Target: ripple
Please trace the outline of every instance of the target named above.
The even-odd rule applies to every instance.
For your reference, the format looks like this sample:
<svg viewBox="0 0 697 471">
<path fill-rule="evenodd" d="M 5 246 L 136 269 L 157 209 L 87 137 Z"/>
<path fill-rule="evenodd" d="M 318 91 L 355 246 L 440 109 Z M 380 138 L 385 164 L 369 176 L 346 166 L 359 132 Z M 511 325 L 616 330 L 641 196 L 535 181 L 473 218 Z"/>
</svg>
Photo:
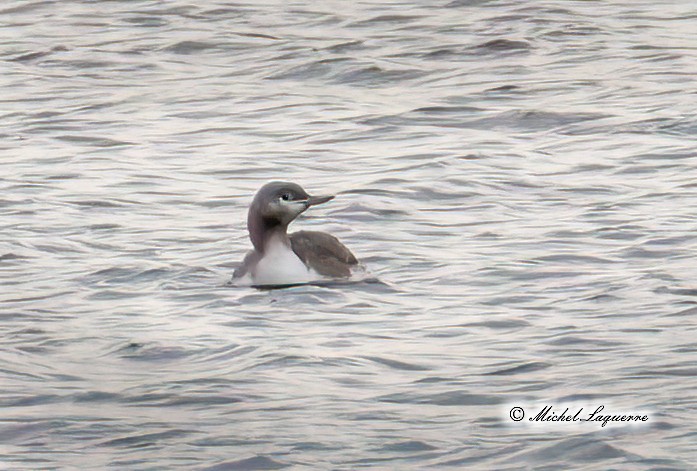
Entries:
<svg viewBox="0 0 697 471">
<path fill-rule="evenodd" d="M 491 395 L 471 394 L 460 391 L 450 391 L 448 392 L 440 393 L 429 395 L 422 395 L 407 393 L 397 393 L 378 397 L 376 399 L 382 402 L 402 404 L 426 404 L 442 406 L 469 406 L 494 405 L 502 403 L 504 399 Z"/>
<path fill-rule="evenodd" d="M 487 42 L 476 46 L 477 49 L 489 52 L 514 51 L 527 51 L 532 48 L 528 42 L 521 40 L 513 40 L 502 38 L 489 41 Z"/>
<path fill-rule="evenodd" d="M 362 358 L 372 361 L 376 363 L 384 365 L 394 369 L 400 370 L 413 371 L 423 371 L 431 369 L 426 366 L 389 359 L 383 357 L 367 356 L 362 356 Z"/>
<path fill-rule="evenodd" d="M 162 432 L 143 434 L 134 435 L 117 438 L 99 443 L 99 446 L 110 447 L 124 447 L 128 448 L 152 445 L 164 440 L 179 438 L 183 436 L 189 435 L 193 432 L 184 430 L 171 430 Z"/>
<path fill-rule="evenodd" d="M 504 376 L 528 373 L 535 371 L 542 370 L 550 367 L 551 365 L 547 363 L 541 362 L 529 362 L 523 364 L 490 372 L 484 374 L 489 375 L 493 375 L 497 376 L 504 375 Z"/>
<path fill-rule="evenodd" d="M 254 470 L 268 470 L 281 469 L 289 466 L 287 465 L 264 456 L 255 456 L 249 458 L 233 461 L 228 461 L 209 467 L 203 469 L 206 471 L 240 471 L 245 470 L 249 471 Z"/>
</svg>

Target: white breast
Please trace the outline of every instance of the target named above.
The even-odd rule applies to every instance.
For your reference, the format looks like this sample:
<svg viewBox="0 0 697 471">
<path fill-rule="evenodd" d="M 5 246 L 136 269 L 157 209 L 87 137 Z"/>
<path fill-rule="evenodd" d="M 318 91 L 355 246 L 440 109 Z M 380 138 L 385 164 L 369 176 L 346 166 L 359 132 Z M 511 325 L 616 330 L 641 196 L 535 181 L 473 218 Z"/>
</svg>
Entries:
<svg viewBox="0 0 697 471">
<path fill-rule="evenodd" d="M 279 239 L 275 238 L 269 241 L 265 248 L 264 255 L 259 261 L 252 271 L 252 283 L 256 285 L 278 285 L 302 283 L 307 283 L 317 278 L 316 274 L 313 270 L 309 270 L 306 266 L 297 256 L 288 245 Z"/>
</svg>

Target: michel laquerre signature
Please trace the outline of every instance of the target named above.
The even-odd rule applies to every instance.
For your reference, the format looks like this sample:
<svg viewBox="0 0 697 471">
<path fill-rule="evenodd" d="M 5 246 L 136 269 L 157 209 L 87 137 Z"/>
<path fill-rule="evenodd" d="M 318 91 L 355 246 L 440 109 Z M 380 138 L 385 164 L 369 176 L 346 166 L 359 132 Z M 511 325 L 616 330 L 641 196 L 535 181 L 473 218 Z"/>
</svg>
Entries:
<svg viewBox="0 0 697 471">
<path fill-rule="evenodd" d="M 529 416 L 528 421 L 533 422 L 596 422 L 601 423 L 601 427 L 605 427 L 609 423 L 622 422 L 639 423 L 649 421 L 649 415 L 642 413 L 634 414 L 630 413 L 610 414 L 603 414 L 604 405 L 599 405 L 596 409 L 589 413 L 583 414 L 584 407 L 579 408 L 574 412 L 570 412 L 569 406 L 560 414 L 553 410 L 553 406 L 547 404 L 534 416 Z M 525 410 L 521 407 L 512 407 L 509 414 L 511 419 L 516 422 L 522 421 L 525 417 Z"/>
</svg>

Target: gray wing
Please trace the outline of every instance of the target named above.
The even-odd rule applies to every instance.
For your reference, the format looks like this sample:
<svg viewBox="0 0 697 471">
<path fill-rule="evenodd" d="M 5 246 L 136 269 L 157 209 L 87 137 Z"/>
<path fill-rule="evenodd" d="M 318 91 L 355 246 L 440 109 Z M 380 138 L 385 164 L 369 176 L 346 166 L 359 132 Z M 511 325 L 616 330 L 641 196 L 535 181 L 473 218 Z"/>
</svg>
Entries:
<svg viewBox="0 0 697 471">
<path fill-rule="evenodd" d="M 299 231 L 289 235 L 292 249 L 299 258 L 307 265 L 323 276 L 336 277 L 349 277 L 351 274 L 351 269 L 358 264 L 356 257 L 335 237 L 327 233 L 314 231 Z"/>
<path fill-rule="evenodd" d="M 259 253 L 255 250 L 250 250 L 246 255 L 241 264 L 237 267 L 233 273 L 233 279 L 240 278 L 252 270 L 261 258 Z"/>
</svg>

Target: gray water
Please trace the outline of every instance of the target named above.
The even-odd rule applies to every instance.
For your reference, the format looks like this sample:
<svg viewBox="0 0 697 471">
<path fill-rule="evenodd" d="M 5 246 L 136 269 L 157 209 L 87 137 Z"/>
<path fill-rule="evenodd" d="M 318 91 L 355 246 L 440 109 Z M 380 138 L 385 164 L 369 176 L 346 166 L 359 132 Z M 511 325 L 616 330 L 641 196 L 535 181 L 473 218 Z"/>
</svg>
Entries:
<svg viewBox="0 0 697 471">
<path fill-rule="evenodd" d="M 697 266 L 697 4 L 692 1 L 368 1 L 364 2 L 64 1 L 10 0 L 0 5 L 0 468 L 5 469 L 486 469 L 687 469 L 697 464 Z M 255 191 L 265 182 L 279 179 L 300 182 L 309 192 L 338 194 L 335 201 L 307 212 L 293 227 L 333 232 L 366 264 L 378 282 L 265 291 L 228 286 L 229 276 L 250 246 L 245 229 L 246 209 Z M 511 406 L 551 404 L 559 411 L 574 403 L 616 411 L 648 411 L 649 421 L 641 425 L 539 424 L 509 419 Z"/>
</svg>

